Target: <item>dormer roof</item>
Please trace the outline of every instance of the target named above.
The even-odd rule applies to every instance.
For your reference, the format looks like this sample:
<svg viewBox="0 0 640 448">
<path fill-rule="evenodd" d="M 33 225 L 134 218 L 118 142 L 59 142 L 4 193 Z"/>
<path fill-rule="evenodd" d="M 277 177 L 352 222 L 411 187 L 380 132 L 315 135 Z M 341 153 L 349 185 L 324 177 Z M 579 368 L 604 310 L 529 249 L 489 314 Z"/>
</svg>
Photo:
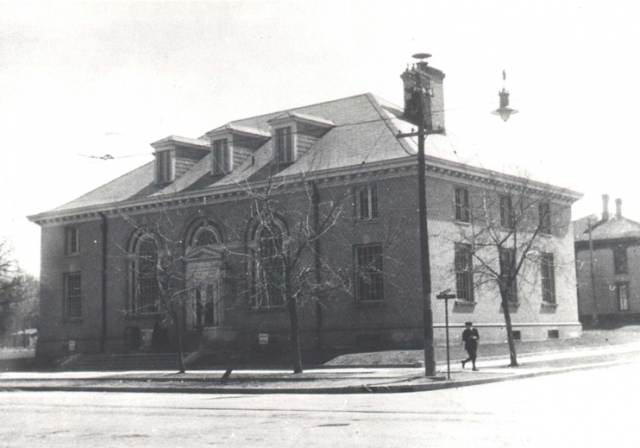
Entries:
<svg viewBox="0 0 640 448">
<path fill-rule="evenodd" d="M 174 135 L 172 135 L 152 143 L 151 142 L 151 146 L 158 151 L 173 149 L 177 146 L 184 146 L 203 149 L 207 150 L 210 144 L 207 140 L 190 138 Z"/>
<path fill-rule="evenodd" d="M 278 124 L 282 124 L 290 121 L 301 122 L 312 125 L 324 128 L 331 128 L 337 126 L 332 121 L 322 118 L 306 114 L 299 113 L 292 111 L 287 111 L 267 121 L 271 125 L 277 126 Z"/>
<path fill-rule="evenodd" d="M 206 134 L 209 138 L 213 139 L 217 136 L 221 136 L 227 134 L 235 134 L 251 138 L 256 138 L 267 139 L 271 138 L 271 133 L 255 128 L 247 126 L 238 125 L 233 123 L 229 123 L 225 125 L 208 132 Z"/>
</svg>

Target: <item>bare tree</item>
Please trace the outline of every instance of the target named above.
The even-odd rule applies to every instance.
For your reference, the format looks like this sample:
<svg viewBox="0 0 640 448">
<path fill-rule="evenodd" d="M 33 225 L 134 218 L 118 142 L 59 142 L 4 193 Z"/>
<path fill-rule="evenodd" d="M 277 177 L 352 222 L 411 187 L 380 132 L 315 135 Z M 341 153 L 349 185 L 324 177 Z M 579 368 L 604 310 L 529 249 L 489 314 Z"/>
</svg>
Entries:
<svg viewBox="0 0 640 448">
<path fill-rule="evenodd" d="M 155 314 L 158 322 L 174 329 L 178 367 L 181 374 L 186 372 L 184 351 L 185 325 L 187 318 L 203 309 L 206 304 L 204 298 L 195 293 L 207 278 L 201 277 L 197 278 L 185 269 L 188 254 L 182 236 L 178 232 L 179 227 L 166 209 L 153 216 L 140 220 L 121 212 L 121 217 L 134 229 L 134 241 L 131 248 L 119 247 L 129 260 L 132 279 L 132 302 L 126 312 Z M 158 338 L 159 325 L 155 325 L 153 339 Z"/>
<path fill-rule="evenodd" d="M 327 257 L 321 254 L 320 242 L 339 222 L 350 194 L 348 189 L 323 199 L 314 181 L 303 181 L 294 186 L 276 182 L 271 175 L 266 184 L 258 188 L 243 187 L 249 196 L 252 219 L 250 245 L 244 253 L 248 270 L 244 288 L 253 307 L 270 307 L 285 306 L 289 314 L 293 371 L 301 374 L 303 370 L 300 350 L 298 308 L 313 303 L 319 304 L 328 293 L 337 289 L 349 289 L 349 275 L 347 269 L 334 267 Z"/>
<path fill-rule="evenodd" d="M 0 242 L 0 337 L 5 337 L 9 333 L 34 326 L 37 320 L 39 302 L 38 298 L 39 288 L 39 283 L 36 278 L 22 271 L 13 257 L 11 244 L 5 239 Z"/>
<path fill-rule="evenodd" d="M 567 225 L 560 213 L 553 213 L 552 197 L 553 187 L 535 182 L 526 175 L 522 177 L 506 176 L 493 178 L 486 188 L 475 190 L 471 197 L 468 190 L 461 188 L 456 190 L 455 204 L 458 233 L 456 240 L 454 269 L 458 294 L 471 295 L 470 284 L 498 292 L 501 299 L 501 307 L 505 322 L 510 356 L 510 366 L 514 367 L 518 365 L 512 329 L 511 310 L 518 305 L 521 298 L 518 293 L 524 284 L 530 283 L 535 274 L 534 269 L 546 269 L 543 281 L 543 300 L 555 301 L 555 292 L 553 268 L 553 255 L 544 254 L 553 238 L 543 240 L 542 235 L 552 235 Z M 472 300 L 471 296 L 462 299 Z"/>
</svg>

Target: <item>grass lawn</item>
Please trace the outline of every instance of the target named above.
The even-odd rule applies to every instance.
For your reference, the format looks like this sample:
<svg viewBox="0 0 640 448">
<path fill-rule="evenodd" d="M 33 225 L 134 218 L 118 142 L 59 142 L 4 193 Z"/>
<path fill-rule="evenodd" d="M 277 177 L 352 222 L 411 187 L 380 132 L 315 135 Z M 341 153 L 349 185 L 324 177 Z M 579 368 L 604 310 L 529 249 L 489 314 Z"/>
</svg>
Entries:
<svg viewBox="0 0 640 448">
<path fill-rule="evenodd" d="M 600 329 L 584 330 L 581 338 L 565 339 L 554 339 L 539 341 L 516 341 L 516 353 L 521 354 L 547 352 L 589 348 L 640 342 L 640 325 L 631 325 L 614 329 Z M 325 365 L 383 365 L 414 364 L 424 361 L 424 350 L 393 350 L 362 353 L 356 353 L 341 355 L 325 363 Z M 478 354 L 479 359 L 485 357 L 508 356 L 508 346 L 505 338 L 505 343 L 480 344 Z M 453 343 L 450 347 L 450 357 L 453 362 L 467 357 L 461 345 Z M 446 346 L 436 346 L 435 351 L 436 362 L 446 362 Z"/>
</svg>

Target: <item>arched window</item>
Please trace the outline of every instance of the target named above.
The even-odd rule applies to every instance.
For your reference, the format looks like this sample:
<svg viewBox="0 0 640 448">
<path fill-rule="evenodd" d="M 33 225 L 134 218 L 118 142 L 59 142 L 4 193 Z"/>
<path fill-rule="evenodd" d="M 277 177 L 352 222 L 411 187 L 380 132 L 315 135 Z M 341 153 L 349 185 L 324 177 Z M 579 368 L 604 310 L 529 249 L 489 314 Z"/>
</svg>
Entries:
<svg viewBox="0 0 640 448">
<path fill-rule="evenodd" d="M 195 247 L 200 246 L 213 245 L 222 243 L 221 238 L 216 225 L 211 220 L 202 219 L 194 224 L 190 229 L 188 241 L 189 246 Z"/>
<path fill-rule="evenodd" d="M 274 225 L 269 226 L 262 226 L 256 233 L 256 249 L 254 253 L 253 274 L 254 286 L 254 306 L 266 308 L 280 306 L 284 305 L 285 277 L 285 257 L 283 241 L 284 232 L 280 226 Z"/>
<path fill-rule="evenodd" d="M 158 246 L 157 242 L 153 236 L 148 234 L 143 234 L 135 240 L 133 250 L 134 260 L 132 264 L 132 293 L 131 310 L 135 313 L 155 313 L 157 310 L 158 290 Z"/>
</svg>

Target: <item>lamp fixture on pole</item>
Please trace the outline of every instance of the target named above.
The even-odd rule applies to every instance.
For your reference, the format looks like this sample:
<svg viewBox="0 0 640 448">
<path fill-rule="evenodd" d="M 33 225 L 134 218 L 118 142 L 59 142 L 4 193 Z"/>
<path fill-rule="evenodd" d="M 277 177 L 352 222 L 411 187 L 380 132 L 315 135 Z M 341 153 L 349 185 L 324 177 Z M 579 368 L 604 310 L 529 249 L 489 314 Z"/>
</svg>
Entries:
<svg viewBox="0 0 640 448">
<path fill-rule="evenodd" d="M 499 93 L 500 103 L 500 107 L 491 114 L 498 115 L 501 117 L 503 121 L 507 121 L 511 115 L 518 113 L 518 111 L 509 107 L 509 93 L 503 85 L 502 89 Z M 506 72 L 507 71 L 503 70 L 503 81 L 506 80 Z"/>
</svg>

